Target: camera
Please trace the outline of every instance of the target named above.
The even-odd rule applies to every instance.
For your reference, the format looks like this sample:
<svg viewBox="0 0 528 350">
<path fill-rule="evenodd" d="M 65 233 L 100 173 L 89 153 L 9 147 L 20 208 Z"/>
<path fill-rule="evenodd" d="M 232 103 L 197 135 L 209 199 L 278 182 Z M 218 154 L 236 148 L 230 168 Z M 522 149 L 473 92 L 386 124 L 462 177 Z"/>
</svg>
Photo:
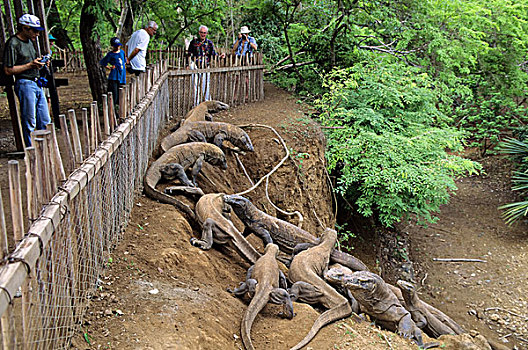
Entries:
<svg viewBox="0 0 528 350">
<path fill-rule="evenodd" d="M 51 58 L 51 52 L 48 54 L 43 56 L 41 60 L 39 61 L 42 63 L 47 63 Z"/>
</svg>

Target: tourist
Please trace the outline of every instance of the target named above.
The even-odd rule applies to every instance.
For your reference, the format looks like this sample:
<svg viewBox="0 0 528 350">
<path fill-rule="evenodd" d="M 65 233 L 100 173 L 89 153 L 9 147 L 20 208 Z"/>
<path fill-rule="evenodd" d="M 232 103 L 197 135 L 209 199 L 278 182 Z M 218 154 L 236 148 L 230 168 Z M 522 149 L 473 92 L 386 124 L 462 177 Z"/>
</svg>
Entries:
<svg viewBox="0 0 528 350">
<path fill-rule="evenodd" d="M 194 38 L 190 43 L 187 51 L 187 55 L 191 60 L 190 69 L 200 69 L 209 67 L 211 58 L 218 55 L 211 40 L 207 39 L 208 29 L 206 26 L 202 25 L 199 27 L 198 38 Z M 210 81 L 210 74 L 208 71 L 207 73 L 193 74 L 192 79 L 192 83 L 194 87 L 194 104 L 195 106 L 204 101 L 210 100 L 210 93 L 209 89 Z M 223 59 L 226 55 L 223 53 L 218 56 Z"/>
<path fill-rule="evenodd" d="M 253 37 L 249 36 L 250 31 L 247 26 L 242 26 L 239 33 L 238 38 L 235 42 L 232 49 L 232 53 L 238 56 L 244 56 L 248 54 L 250 58 L 255 50 L 256 51 L 258 47 L 256 41 Z"/>
<path fill-rule="evenodd" d="M 4 55 L 4 71 L 6 75 L 15 77 L 15 82 L 14 89 L 20 103 L 20 111 L 23 139 L 25 147 L 31 147 L 31 142 L 30 135 L 35 129 L 40 130 L 44 130 L 51 121 L 46 97 L 41 85 L 37 83 L 40 76 L 39 70 L 47 64 L 49 64 L 49 60 L 44 64 L 42 57 L 38 57 L 34 44 L 40 33 L 44 29 L 41 25 L 39 17 L 29 14 L 24 14 L 19 18 L 17 28 L 17 33 L 8 39 L 5 44 Z"/>
<path fill-rule="evenodd" d="M 111 49 L 100 62 L 101 66 L 109 68 L 110 72 L 108 76 L 108 92 L 112 92 L 113 100 L 115 106 L 119 105 L 119 88 L 126 84 L 125 57 L 125 53 L 121 48 L 122 44 L 116 36 L 110 40 Z"/>
<path fill-rule="evenodd" d="M 141 29 L 133 33 L 126 45 L 127 60 L 130 64 L 129 72 L 133 74 L 138 75 L 146 70 L 146 54 L 150 39 L 152 37 L 156 34 L 158 27 L 157 23 L 153 21 L 149 21 L 143 30 Z"/>
</svg>

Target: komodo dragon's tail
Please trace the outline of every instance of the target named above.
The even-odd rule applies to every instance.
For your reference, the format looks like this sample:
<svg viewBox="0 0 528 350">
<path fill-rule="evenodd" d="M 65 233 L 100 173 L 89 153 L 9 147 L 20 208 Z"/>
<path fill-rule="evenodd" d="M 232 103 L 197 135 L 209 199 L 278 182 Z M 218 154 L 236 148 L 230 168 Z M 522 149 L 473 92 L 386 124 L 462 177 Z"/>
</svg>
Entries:
<svg viewBox="0 0 528 350">
<path fill-rule="evenodd" d="M 163 203 L 172 204 L 186 215 L 188 219 L 196 221 L 196 217 L 193 211 L 189 206 L 177 199 L 173 197 L 163 193 L 155 189 L 149 182 L 148 172 L 144 179 L 144 190 L 146 195 Z"/>
<path fill-rule="evenodd" d="M 321 328 L 328 324 L 348 316 L 352 314 L 352 310 L 348 302 L 344 303 L 326 311 L 319 316 L 314 323 L 308 334 L 296 345 L 289 350 L 299 350 L 310 342 L 315 336 Z"/>
<path fill-rule="evenodd" d="M 359 259 L 345 252 L 340 251 L 334 248 L 330 256 L 330 260 L 334 263 L 338 263 L 351 269 L 354 271 L 369 271 L 368 267 Z"/>
<path fill-rule="evenodd" d="M 250 335 L 252 325 L 255 319 L 258 314 L 265 306 L 269 300 L 269 291 L 265 291 L 265 293 L 261 293 L 257 292 L 251 301 L 244 315 L 241 325 L 241 334 L 244 345 L 247 350 L 254 350 Z"/>
</svg>

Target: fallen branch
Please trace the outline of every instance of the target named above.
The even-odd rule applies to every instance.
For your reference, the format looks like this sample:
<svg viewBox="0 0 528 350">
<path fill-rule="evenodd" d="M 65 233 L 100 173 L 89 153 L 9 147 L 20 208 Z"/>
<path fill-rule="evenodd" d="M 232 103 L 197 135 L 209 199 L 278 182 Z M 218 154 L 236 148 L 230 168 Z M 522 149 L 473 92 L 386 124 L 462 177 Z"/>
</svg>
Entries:
<svg viewBox="0 0 528 350">
<path fill-rule="evenodd" d="M 254 183 L 248 174 L 245 167 L 239 157 L 237 153 L 235 153 L 235 158 L 236 156 L 237 161 L 241 167 L 246 177 L 252 186 L 254 185 Z"/>
<path fill-rule="evenodd" d="M 487 263 L 487 261 L 485 260 L 479 259 L 475 259 L 457 258 L 432 258 L 433 261 L 444 262 L 478 262 Z"/>
<path fill-rule="evenodd" d="M 291 212 L 287 212 L 282 210 L 276 206 L 274 204 L 269 197 L 268 192 L 268 180 L 271 175 L 278 170 L 279 167 L 290 157 L 290 153 L 287 146 L 285 142 L 278 132 L 272 127 L 266 125 L 256 124 L 249 124 L 245 125 L 241 125 L 238 127 L 243 128 L 260 127 L 267 128 L 273 131 L 279 139 L 285 150 L 286 154 L 283 158 L 269 173 L 265 175 L 255 184 L 250 188 L 242 192 L 237 193 L 236 195 L 243 195 L 248 193 L 252 191 L 256 188 L 261 184 L 263 180 L 266 180 L 266 184 L 265 189 L 266 197 L 269 202 L 275 209 L 284 214 L 289 216 L 296 215 L 299 217 L 299 228 L 302 224 L 303 220 L 303 216 L 299 211 Z"/>
<path fill-rule="evenodd" d="M 510 311 L 509 310 L 498 307 L 492 307 L 484 309 L 484 312 L 487 312 L 492 310 L 501 311 L 505 312 L 518 317 L 522 318 L 526 320 L 528 320 L 528 316 L 524 315 L 521 315 L 514 312 Z"/>
<path fill-rule="evenodd" d="M 290 157 L 290 153 L 287 146 L 282 138 L 275 129 L 271 127 L 266 125 L 256 124 L 249 124 L 245 125 L 239 125 L 240 128 L 262 127 L 270 129 L 276 134 L 283 146 L 285 150 L 286 154 L 283 158 L 269 173 L 265 175 L 254 185 L 250 188 L 242 192 L 235 194 L 238 195 L 243 195 L 248 193 L 252 191 L 258 187 L 266 178 L 270 177 L 273 173 L 277 171 L 280 166 Z"/>
<path fill-rule="evenodd" d="M 266 178 L 266 182 L 265 191 L 266 197 L 270 204 L 278 211 L 285 215 L 291 216 L 296 215 L 298 218 L 298 227 L 302 229 L 303 218 L 302 214 L 298 211 L 291 212 L 287 212 L 281 209 L 274 204 L 269 197 L 268 186 L 269 182 L 269 178 Z"/>
<path fill-rule="evenodd" d="M 427 279 L 428 275 L 428 273 L 425 273 L 425 275 L 423 279 L 421 281 L 421 285 L 423 286 L 426 279 Z"/>
</svg>

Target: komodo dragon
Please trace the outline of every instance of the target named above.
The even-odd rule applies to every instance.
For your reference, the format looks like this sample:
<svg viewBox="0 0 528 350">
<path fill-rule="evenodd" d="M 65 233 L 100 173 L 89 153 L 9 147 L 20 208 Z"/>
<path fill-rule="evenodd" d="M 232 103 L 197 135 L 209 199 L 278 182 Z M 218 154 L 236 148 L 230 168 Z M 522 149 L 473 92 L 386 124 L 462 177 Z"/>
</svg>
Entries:
<svg viewBox="0 0 528 350">
<path fill-rule="evenodd" d="M 343 269 L 334 267 L 325 272 L 324 276 L 326 281 L 332 284 L 336 284 L 348 289 L 360 305 L 360 310 L 371 316 L 382 326 L 392 331 L 396 331 L 402 336 L 410 339 L 414 338 L 419 346 L 423 347 L 422 333 L 413 320 L 409 311 L 404 308 L 396 296 L 380 276 L 368 271 L 359 271 L 351 273 L 345 273 Z"/>
<path fill-rule="evenodd" d="M 196 121 L 194 122 L 186 122 L 184 126 L 181 127 L 163 139 L 160 146 L 162 151 L 164 152 L 176 145 L 192 141 L 199 142 L 209 142 L 214 144 L 221 148 L 223 147 L 223 141 L 227 140 L 240 150 L 253 152 L 254 150 L 251 140 L 245 131 L 238 127 L 229 123 L 217 122 Z"/>
<path fill-rule="evenodd" d="M 214 100 L 206 101 L 199 104 L 188 112 L 185 116 L 181 123 L 180 127 L 184 125 L 184 124 L 188 122 L 199 121 L 208 121 L 206 120 L 213 121 L 209 113 L 213 113 L 224 110 L 228 109 L 229 105 L 222 102 Z"/>
<path fill-rule="evenodd" d="M 224 194 L 214 193 L 202 195 L 196 204 L 195 208 L 196 218 L 202 227 L 202 235 L 201 239 L 191 238 L 191 244 L 204 250 L 209 250 L 212 246 L 213 242 L 219 244 L 229 244 L 233 246 L 243 258 L 253 264 L 260 258 L 261 254 L 246 240 L 229 219 L 229 212 L 231 208 L 225 204 L 223 198 Z"/>
<path fill-rule="evenodd" d="M 422 329 L 426 334 L 434 338 L 437 338 L 444 334 L 461 334 L 464 330 L 453 321 L 452 323 L 456 325 L 456 330 L 442 322 L 431 313 L 430 309 L 431 305 L 426 305 L 418 296 L 414 285 L 406 281 L 400 280 L 396 282 L 401 291 L 405 302 L 405 307 L 411 314 L 412 318 L 418 327 Z M 456 332 L 461 330 L 462 332 Z"/>
<path fill-rule="evenodd" d="M 288 277 L 293 284 L 289 291 L 293 301 L 298 299 L 307 302 L 312 303 L 316 302 L 321 304 L 328 309 L 319 316 L 314 323 L 309 332 L 301 341 L 289 350 L 295 350 L 300 349 L 310 342 L 321 328 L 330 323 L 351 315 L 353 311 L 357 311 L 357 305 L 351 306 L 346 298 L 325 282 L 322 277 L 328 266 L 331 252 L 337 240 L 337 231 L 327 228 L 323 233 L 319 244 L 301 252 L 294 257 L 290 267 Z"/>
<path fill-rule="evenodd" d="M 227 195 L 223 197 L 227 204 L 231 205 L 235 213 L 242 221 L 246 227 L 243 234 L 246 236 L 251 233 L 255 233 L 263 240 L 265 244 L 272 242 L 278 244 L 281 250 L 289 254 L 296 252 L 301 245 L 304 248 L 319 244 L 320 239 L 314 236 L 308 232 L 290 223 L 269 215 L 258 209 L 246 198 L 238 195 Z M 353 256 L 335 249 L 333 249 L 330 256 L 331 261 L 348 267 L 354 270 L 368 270 L 367 266 L 358 259 Z"/>
<path fill-rule="evenodd" d="M 248 271 L 245 283 L 242 283 L 240 287 L 231 292 L 240 297 L 248 290 L 248 286 L 254 286 L 254 295 L 243 317 L 241 324 L 241 331 L 242 339 L 246 349 L 250 350 L 254 349 L 250 336 L 252 325 L 257 315 L 264 307 L 269 302 L 283 306 L 283 310 L 282 314 L 287 318 L 291 319 L 294 315 L 292 302 L 288 292 L 286 278 L 280 269 L 276 259 L 279 249 L 277 245 L 273 244 L 268 244 L 265 249 L 265 252 Z"/>
<path fill-rule="evenodd" d="M 188 143 L 176 146 L 170 149 L 154 162 L 149 168 L 144 178 L 144 185 L 145 193 L 152 198 L 164 203 L 172 204 L 183 211 L 190 219 L 194 219 L 195 215 L 191 208 L 177 199 L 155 189 L 162 176 L 168 180 L 173 176 L 180 176 L 180 181 L 185 185 L 195 185 L 196 177 L 205 161 L 213 165 L 219 165 L 226 170 L 227 166 L 225 156 L 221 149 L 214 145 L 206 143 Z M 188 179 L 184 171 L 192 166 L 192 184 Z"/>
</svg>

